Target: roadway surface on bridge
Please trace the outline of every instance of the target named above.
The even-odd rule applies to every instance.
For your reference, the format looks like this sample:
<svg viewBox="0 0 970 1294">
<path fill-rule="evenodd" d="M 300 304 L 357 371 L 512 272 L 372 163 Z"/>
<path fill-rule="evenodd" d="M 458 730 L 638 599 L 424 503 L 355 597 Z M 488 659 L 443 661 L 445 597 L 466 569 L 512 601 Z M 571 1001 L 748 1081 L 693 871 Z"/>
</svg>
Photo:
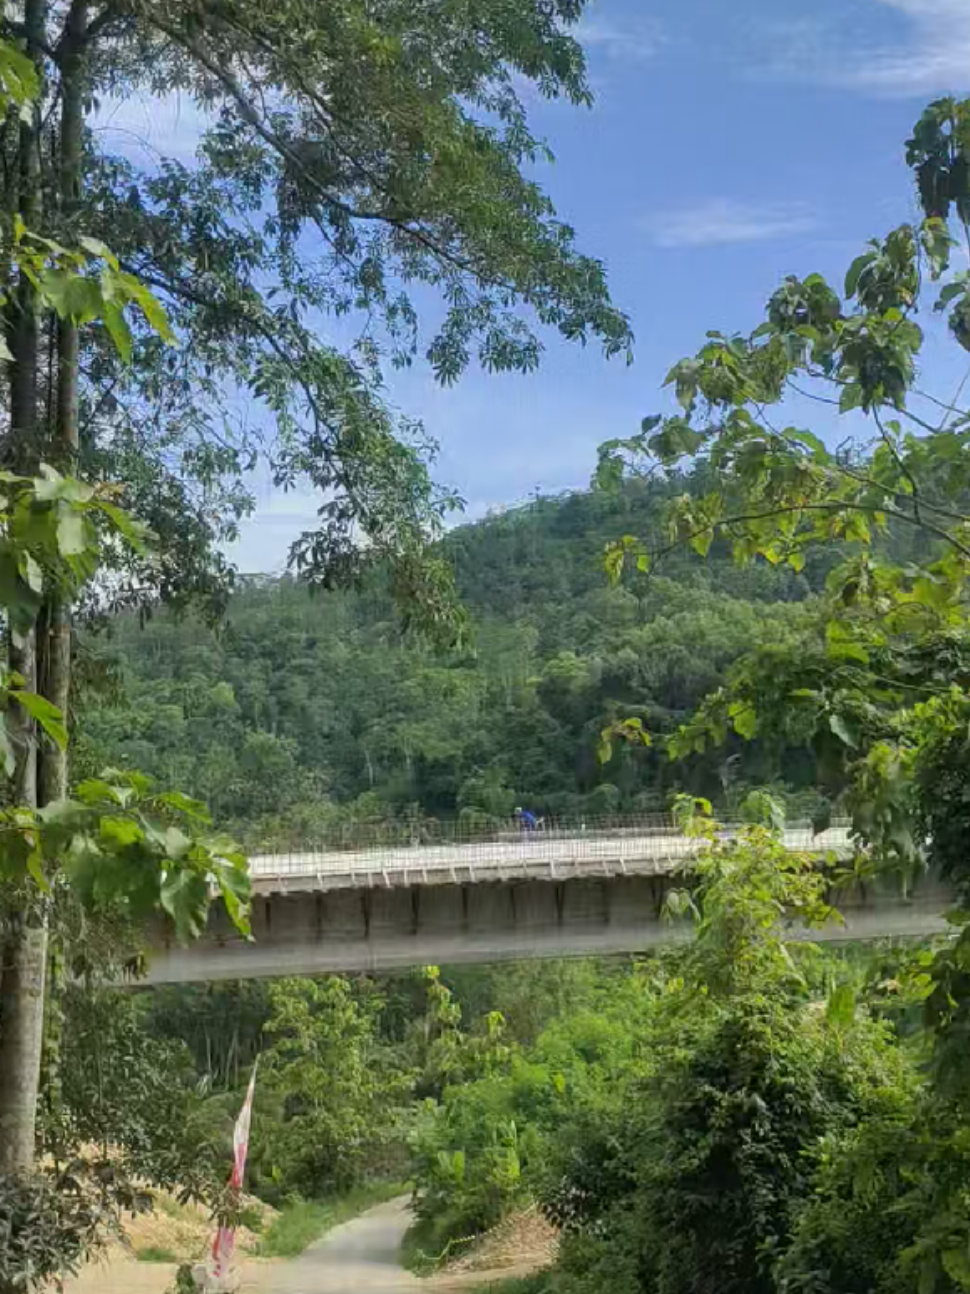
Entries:
<svg viewBox="0 0 970 1294">
<path fill-rule="evenodd" d="M 312 851 L 251 856 L 250 873 L 255 893 L 264 893 L 379 885 L 442 884 L 510 879 L 519 876 L 556 878 L 587 875 L 664 874 L 701 853 L 708 842 L 669 830 L 642 832 L 618 829 L 611 832 L 531 832 L 515 838 L 452 844 L 400 846 L 351 851 Z M 808 827 L 786 829 L 782 839 L 787 849 L 821 855 L 832 853 L 842 859 L 852 856 L 853 846 L 848 826 L 838 825 L 818 834 Z M 720 836 L 726 839 L 736 834 L 739 827 L 725 827 Z"/>
</svg>

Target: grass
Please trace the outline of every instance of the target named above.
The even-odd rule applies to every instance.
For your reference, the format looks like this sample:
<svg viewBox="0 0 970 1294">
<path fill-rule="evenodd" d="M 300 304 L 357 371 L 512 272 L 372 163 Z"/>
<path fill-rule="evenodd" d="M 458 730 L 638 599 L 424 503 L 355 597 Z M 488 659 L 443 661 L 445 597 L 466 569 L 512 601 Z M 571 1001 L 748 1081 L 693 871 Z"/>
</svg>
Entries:
<svg viewBox="0 0 970 1294">
<path fill-rule="evenodd" d="M 135 1250 L 135 1256 L 138 1261 L 148 1262 L 171 1263 L 179 1262 L 179 1256 L 165 1247 L 153 1245 L 146 1245 Z"/>
<path fill-rule="evenodd" d="M 298 1256 L 311 1244 L 335 1226 L 354 1217 L 367 1208 L 405 1193 L 409 1187 L 403 1182 L 382 1182 L 359 1187 L 338 1198 L 320 1201 L 292 1199 L 283 1206 L 279 1214 L 267 1228 L 259 1243 L 258 1252 L 261 1257 L 291 1258 Z"/>
<path fill-rule="evenodd" d="M 156 1210 L 171 1218 L 182 1220 L 186 1215 L 186 1207 L 172 1196 L 157 1191 L 154 1195 L 154 1206 Z"/>
</svg>

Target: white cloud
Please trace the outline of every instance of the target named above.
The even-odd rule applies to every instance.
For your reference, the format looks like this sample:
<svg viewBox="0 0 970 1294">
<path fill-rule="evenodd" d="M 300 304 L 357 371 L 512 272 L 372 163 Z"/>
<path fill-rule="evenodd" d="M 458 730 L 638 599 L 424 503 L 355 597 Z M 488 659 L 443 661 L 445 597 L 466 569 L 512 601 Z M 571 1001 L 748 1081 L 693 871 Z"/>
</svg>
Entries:
<svg viewBox="0 0 970 1294">
<path fill-rule="evenodd" d="M 868 0 L 862 9 L 855 5 L 846 17 L 854 21 L 835 22 L 807 16 L 773 25 L 768 32 L 768 58 L 759 61 L 751 70 L 776 77 L 805 79 L 887 95 L 911 96 L 964 91 L 970 88 L 970 0 Z"/>
<path fill-rule="evenodd" d="M 280 491 L 265 485 L 256 491 L 257 503 L 254 513 L 240 523 L 240 537 L 235 543 L 226 545 L 226 553 L 242 572 L 274 574 L 285 570 L 291 544 L 305 531 L 313 529 L 318 522 L 317 510 L 322 497 L 308 490 Z"/>
<path fill-rule="evenodd" d="M 851 72 L 851 79 L 858 85 L 903 94 L 965 89 L 970 83 L 970 0 L 877 0 L 882 4 L 905 15 L 912 24 L 911 38 L 898 46 L 877 48 L 870 58 L 863 59 Z"/>
<path fill-rule="evenodd" d="M 101 103 L 93 125 L 103 148 L 107 151 L 120 154 L 143 166 L 156 164 L 162 156 L 187 163 L 192 161 L 206 124 L 205 115 L 190 98 L 174 93 L 167 96 L 134 95 L 124 99 L 108 98 Z"/>
<path fill-rule="evenodd" d="M 651 21 L 638 21 L 634 23 L 619 23 L 595 16 L 585 15 L 575 29 L 574 35 L 588 51 L 601 53 L 609 59 L 642 61 L 653 57 L 664 44 L 664 38 L 658 25 Z"/>
<path fill-rule="evenodd" d="M 807 233 L 816 227 L 817 221 L 810 211 L 799 206 L 761 205 L 744 203 L 724 198 L 713 198 L 683 209 L 664 212 L 648 220 L 647 225 L 656 245 L 665 248 L 688 248 L 769 241 Z"/>
</svg>

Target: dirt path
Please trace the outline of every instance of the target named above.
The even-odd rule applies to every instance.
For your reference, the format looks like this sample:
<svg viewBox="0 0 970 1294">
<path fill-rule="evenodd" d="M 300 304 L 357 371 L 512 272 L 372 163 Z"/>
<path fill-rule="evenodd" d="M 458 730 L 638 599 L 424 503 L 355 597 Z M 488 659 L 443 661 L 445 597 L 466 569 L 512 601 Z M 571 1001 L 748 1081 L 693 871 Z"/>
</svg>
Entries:
<svg viewBox="0 0 970 1294">
<path fill-rule="evenodd" d="M 331 1230 L 297 1259 L 289 1261 L 244 1258 L 239 1269 L 239 1294 L 463 1294 L 515 1275 L 524 1275 L 549 1260 L 542 1252 L 523 1254 L 519 1263 L 514 1254 L 502 1255 L 500 1266 L 444 1272 L 423 1280 L 404 1270 L 399 1263 L 400 1245 L 411 1220 L 407 1197 L 401 1197 L 370 1209 L 354 1219 Z M 141 1262 L 115 1253 L 108 1261 L 90 1264 L 79 1278 L 66 1282 L 66 1294 L 165 1294 L 175 1279 L 174 1264 Z"/>
<path fill-rule="evenodd" d="M 426 1283 L 400 1267 L 398 1259 L 401 1242 L 411 1219 L 405 1196 L 371 1209 L 352 1220 L 333 1229 L 297 1259 L 282 1265 L 274 1264 L 247 1273 L 242 1289 L 257 1294 L 355 1294 L 359 1291 L 372 1294 L 416 1294 Z"/>
</svg>

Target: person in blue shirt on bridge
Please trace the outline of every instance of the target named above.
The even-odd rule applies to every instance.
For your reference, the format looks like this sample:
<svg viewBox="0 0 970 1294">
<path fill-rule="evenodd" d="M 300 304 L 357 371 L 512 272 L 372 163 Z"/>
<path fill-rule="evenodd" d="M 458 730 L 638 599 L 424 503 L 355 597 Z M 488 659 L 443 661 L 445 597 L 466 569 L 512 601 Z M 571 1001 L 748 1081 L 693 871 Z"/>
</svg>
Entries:
<svg viewBox="0 0 970 1294">
<path fill-rule="evenodd" d="M 516 819 L 520 827 L 523 832 L 533 832 L 539 829 L 539 821 L 535 814 L 518 806 L 514 811 Z"/>
</svg>

